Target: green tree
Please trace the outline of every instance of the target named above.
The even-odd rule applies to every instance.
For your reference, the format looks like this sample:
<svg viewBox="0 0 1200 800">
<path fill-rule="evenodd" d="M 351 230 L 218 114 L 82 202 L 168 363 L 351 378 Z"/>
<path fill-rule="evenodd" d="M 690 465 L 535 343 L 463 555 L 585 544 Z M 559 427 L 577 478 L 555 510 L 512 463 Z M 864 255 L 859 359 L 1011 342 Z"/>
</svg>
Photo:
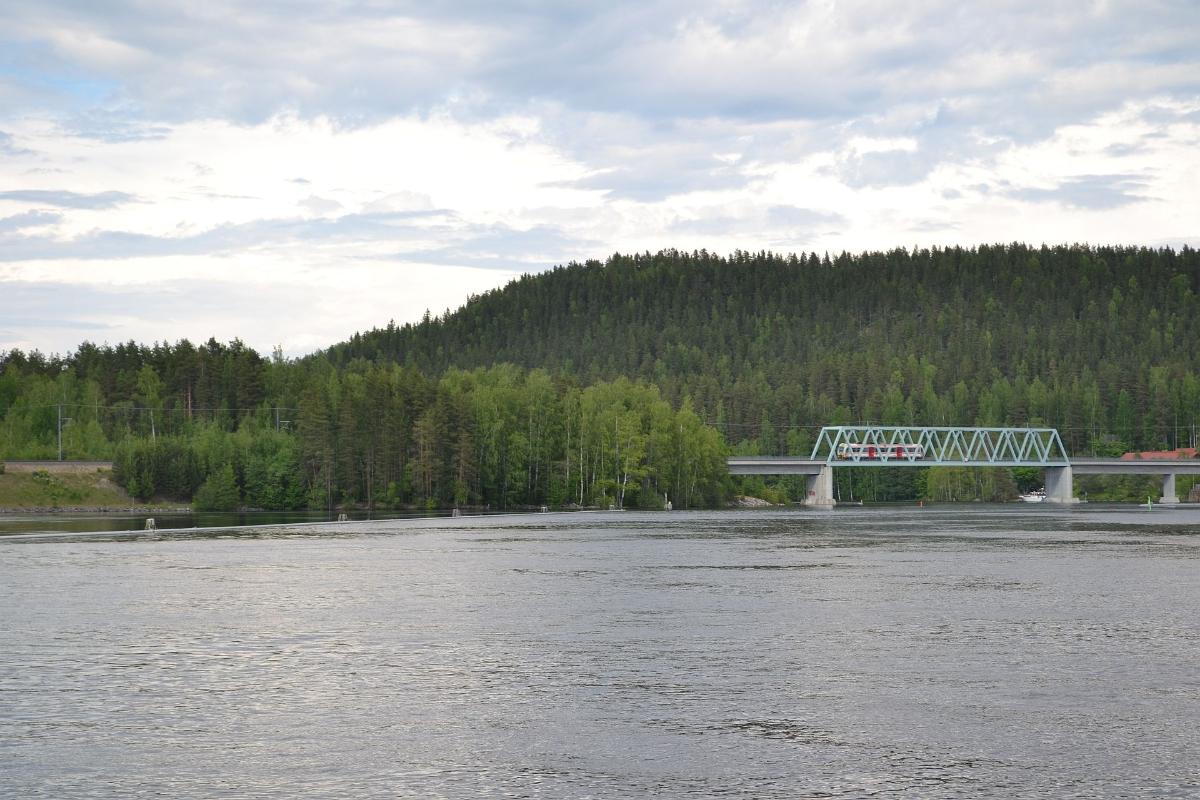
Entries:
<svg viewBox="0 0 1200 800">
<path fill-rule="evenodd" d="M 228 464 L 210 475 L 199 488 L 193 501 L 193 508 L 197 511 L 223 511 L 236 510 L 240 503 L 238 490 L 232 465 Z"/>
</svg>

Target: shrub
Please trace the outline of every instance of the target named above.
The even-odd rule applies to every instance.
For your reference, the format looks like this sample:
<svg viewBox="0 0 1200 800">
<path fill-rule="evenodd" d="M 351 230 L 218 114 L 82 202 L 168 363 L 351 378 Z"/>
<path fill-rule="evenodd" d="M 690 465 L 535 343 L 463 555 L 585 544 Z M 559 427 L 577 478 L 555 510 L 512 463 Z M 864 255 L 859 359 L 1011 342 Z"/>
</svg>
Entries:
<svg viewBox="0 0 1200 800">
<path fill-rule="evenodd" d="M 636 499 L 636 508 L 646 510 L 661 510 L 665 507 L 662 496 L 653 488 L 649 486 L 645 486 L 640 491 Z"/>
<path fill-rule="evenodd" d="M 193 499 L 193 508 L 197 511 L 232 511 L 238 508 L 240 500 L 232 465 L 228 464 L 210 474 L 197 491 Z"/>
</svg>

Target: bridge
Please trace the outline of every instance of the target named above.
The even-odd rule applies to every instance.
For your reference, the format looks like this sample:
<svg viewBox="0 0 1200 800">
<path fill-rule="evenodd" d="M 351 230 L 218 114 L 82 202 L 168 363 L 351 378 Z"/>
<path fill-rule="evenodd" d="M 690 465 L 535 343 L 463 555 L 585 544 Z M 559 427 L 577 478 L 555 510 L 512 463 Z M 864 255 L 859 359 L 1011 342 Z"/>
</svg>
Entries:
<svg viewBox="0 0 1200 800">
<path fill-rule="evenodd" d="M 1070 458 L 1055 428 L 1002 428 L 886 426 L 829 426 L 822 428 L 809 457 L 771 456 L 735 456 L 726 460 L 731 475 L 803 475 L 808 478 L 805 505 L 821 507 L 834 506 L 833 469 L 838 466 L 881 467 L 922 467 L 937 466 L 980 467 L 1031 467 L 1044 469 L 1046 501 L 1066 504 L 1079 502 L 1073 495 L 1074 474 L 1145 474 L 1162 476 L 1163 488 L 1159 503 L 1170 504 L 1179 502 L 1175 487 L 1177 474 L 1200 474 L 1200 460 L 1130 460 L 1110 458 Z"/>
</svg>

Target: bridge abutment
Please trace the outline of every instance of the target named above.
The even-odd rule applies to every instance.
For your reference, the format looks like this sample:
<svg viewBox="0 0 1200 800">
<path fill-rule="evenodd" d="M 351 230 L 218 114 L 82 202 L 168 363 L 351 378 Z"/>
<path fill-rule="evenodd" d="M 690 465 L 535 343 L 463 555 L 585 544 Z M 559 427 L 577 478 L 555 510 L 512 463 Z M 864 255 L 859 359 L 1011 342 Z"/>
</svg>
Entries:
<svg viewBox="0 0 1200 800">
<path fill-rule="evenodd" d="M 1045 472 L 1045 501 L 1065 504 L 1079 503 L 1079 500 L 1073 496 L 1073 469 L 1069 466 L 1061 467 L 1046 467 Z"/>
<path fill-rule="evenodd" d="M 831 466 L 825 465 L 815 474 L 806 475 L 806 497 L 803 505 L 810 507 L 832 508 L 836 504 L 833 494 L 833 470 Z"/>
</svg>

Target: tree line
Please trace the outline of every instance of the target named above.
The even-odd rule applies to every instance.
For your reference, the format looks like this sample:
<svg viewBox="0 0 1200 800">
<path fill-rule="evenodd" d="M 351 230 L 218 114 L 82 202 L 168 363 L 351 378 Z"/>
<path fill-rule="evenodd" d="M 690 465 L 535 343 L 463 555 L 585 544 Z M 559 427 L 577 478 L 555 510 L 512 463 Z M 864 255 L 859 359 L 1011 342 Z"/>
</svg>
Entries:
<svg viewBox="0 0 1200 800">
<path fill-rule="evenodd" d="M 838 255 L 661 251 L 566 265 L 475 298 L 453 313 L 360 333 L 323 354 L 337 365 L 356 358 L 412 365 L 433 373 L 449 367 L 469 368 L 501 361 L 572 372 L 588 382 L 622 375 L 652 381 L 672 403 L 689 396 L 704 419 L 718 427 L 737 451 L 804 453 L 818 425 L 855 423 L 975 425 L 1032 424 L 1058 427 L 1071 453 L 1105 453 L 1192 445 L 1200 431 L 1200 255 L 1192 249 L 1015 245 L 921 249 Z"/>
<path fill-rule="evenodd" d="M 91 370 L 95 363 L 9 356 L 0 375 L 3 457 L 55 458 L 62 410 L 69 422 L 61 428 L 67 458 L 112 458 L 116 481 L 137 498 L 195 499 L 197 507 L 289 509 L 353 506 L 384 508 L 469 506 L 502 509 L 545 506 L 630 507 L 706 507 L 721 504 L 728 489 L 722 437 L 699 418 L 688 399 L 672 407 L 652 384 L 620 378 L 583 387 L 571 376 L 501 365 L 468 371 L 449 370 L 435 379 L 412 367 L 355 361 L 340 370 L 324 359 L 295 362 L 257 359 L 239 342 L 195 348 L 185 341 L 176 346 L 87 348 L 87 353 L 126 362 L 123 370 L 104 370 L 106 385 Z M 216 375 L 203 389 L 196 383 Z M 200 360 L 189 368 L 178 361 Z M 128 359 L 140 350 L 145 359 Z"/>
<path fill-rule="evenodd" d="M 675 505 L 712 504 L 734 491 L 784 498 L 803 495 L 797 480 L 728 479 L 718 461 L 722 447 L 734 453 L 808 455 L 820 424 L 1046 425 L 1058 428 L 1070 453 L 1106 455 L 1195 444 L 1200 427 L 1200 257 L 1194 249 L 1011 245 L 835 255 L 661 251 L 564 265 L 469 300 L 460 310 L 363 333 L 307 358 L 264 357 L 240 342 L 83 345 L 65 356 L 13 351 L 0 355 L 0 458 L 54 458 L 60 436 L 68 458 L 115 458 L 120 480 L 138 496 L 192 497 L 227 505 L 231 484 L 242 504 L 255 507 L 446 506 L 632 505 L 666 494 Z M 957 477 L 918 470 L 842 470 L 838 489 L 871 499 L 1004 494 L 1023 480 Z M 1135 496 L 1145 487 L 1135 481 L 1120 491 Z"/>
</svg>

